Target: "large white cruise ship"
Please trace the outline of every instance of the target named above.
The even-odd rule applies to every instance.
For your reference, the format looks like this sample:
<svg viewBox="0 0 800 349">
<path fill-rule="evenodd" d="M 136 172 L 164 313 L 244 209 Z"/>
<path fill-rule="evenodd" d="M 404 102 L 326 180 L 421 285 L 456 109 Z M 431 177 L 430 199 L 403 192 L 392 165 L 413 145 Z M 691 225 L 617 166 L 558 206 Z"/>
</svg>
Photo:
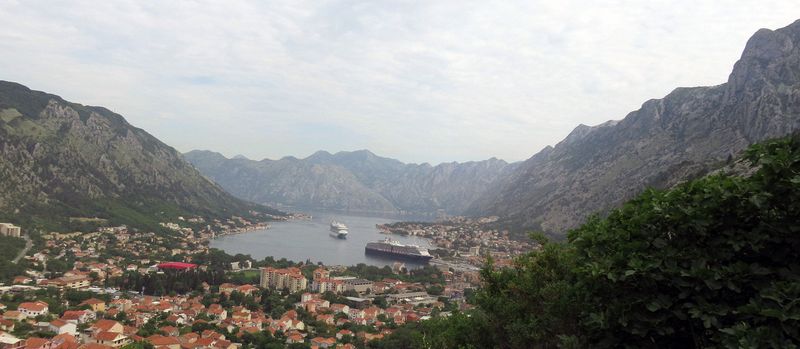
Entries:
<svg viewBox="0 0 800 349">
<path fill-rule="evenodd" d="M 337 220 L 332 220 L 330 226 L 330 236 L 341 239 L 345 239 L 347 237 L 348 233 L 348 229 L 346 225 L 340 222 L 335 221 Z"/>
<path fill-rule="evenodd" d="M 422 247 L 415 245 L 409 245 L 401 244 L 400 242 L 387 238 L 381 241 L 373 242 L 368 243 L 365 247 L 365 252 L 369 254 L 375 254 L 417 261 L 427 262 L 434 257 L 430 254 L 427 248 Z"/>
</svg>

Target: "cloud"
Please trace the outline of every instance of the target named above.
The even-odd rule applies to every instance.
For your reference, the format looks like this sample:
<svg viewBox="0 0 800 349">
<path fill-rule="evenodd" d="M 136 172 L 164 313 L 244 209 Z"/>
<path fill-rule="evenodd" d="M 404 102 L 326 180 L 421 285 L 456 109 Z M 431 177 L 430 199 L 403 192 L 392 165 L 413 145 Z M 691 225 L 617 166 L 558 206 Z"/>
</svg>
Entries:
<svg viewBox="0 0 800 349">
<path fill-rule="evenodd" d="M 184 152 L 199 147 L 256 158 L 308 155 L 321 148 L 332 151 L 368 148 L 379 154 L 415 162 L 431 162 L 477 160 L 495 156 L 509 160 L 525 159 L 547 145 L 557 143 L 579 123 L 592 124 L 623 117 L 649 98 L 659 98 L 678 86 L 714 85 L 724 82 L 750 35 L 760 27 L 777 28 L 791 23 L 800 9 L 797 1 L 621 1 L 599 2 L 567 1 L 315 1 L 141 2 L 137 1 L 83 2 L 12 1 L 0 3 L 0 72 L 2 77 L 82 103 L 106 106 Z"/>
</svg>

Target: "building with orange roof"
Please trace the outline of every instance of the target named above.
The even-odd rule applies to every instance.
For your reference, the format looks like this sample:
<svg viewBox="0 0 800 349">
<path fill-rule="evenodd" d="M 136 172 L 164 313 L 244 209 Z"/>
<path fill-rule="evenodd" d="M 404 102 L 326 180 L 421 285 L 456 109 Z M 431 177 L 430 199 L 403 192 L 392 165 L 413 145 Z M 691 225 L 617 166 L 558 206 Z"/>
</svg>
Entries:
<svg viewBox="0 0 800 349">
<path fill-rule="evenodd" d="M 25 349 L 52 349 L 54 346 L 50 339 L 34 337 L 29 337 L 25 342 Z"/>
<path fill-rule="evenodd" d="M 25 319 L 25 316 L 22 312 L 14 310 L 10 310 L 12 311 L 7 311 L 3 314 L 3 318 L 4 320 L 17 321 L 21 321 Z"/>
<path fill-rule="evenodd" d="M 240 286 L 236 288 L 236 292 L 237 291 L 247 296 L 247 295 L 251 295 L 256 291 L 258 291 L 258 288 L 254 286 L 249 284 L 245 284 Z"/>
<path fill-rule="evenodd" d="M 115 332 L 102 331 L 94 334 L 91 339 L 94 343 L 110 346 L 114 348 L 118 348 L 127 344 L 130 343 L 130 339 L 124 334 Z"/>
<path fill-rule="evenodd" d="M 33 318 L 37 316 L 46 315 L 49 313 L 49 308 L 48 304 L 40 301 L 34 302 L 24 302 L 19 305 L 17 311 L 27 318 Z"/>
<path fill-rule="evenodd" d="M 311 344 L 312 346 L 316 346 L 320 348 L 332 348 L 334 347 L 336 343 L 336 339 L 334 338 L 316 337 L 312 339 L 311 340 Z"/>
<path fill-rule="evenodd" d="M 64 334 L 77 335 L 77 324 L 69 322 L 59 319 L 57 319 L 50 322 L 48 326 L 48 330 L 53 333 L 60 334 Z"/>
<path fill-rule="evenodd" d="M 102 300 L 95 298 L 90 298 L 80 303 L 79 306 L 89 306 L 93 312 L 104 312 L 106 309 L 106 302 Z"/>
<path fill-rule="evenodd" d="M 172 349 L 181 349 L 181 342 L 179 338 L 175 336 L 168 336 L 154 335 L 147 338 L 146 340 L 154 346 L 154 347 L 158 347 Z"/>
<path fill-rule="evenodd" d="M 124 328 L 122 324 L 116 321 L 112 320 L 105 319 L 101 319 L 94 323 L 89 328 L 91 332 L 104 332 L 123 333 Z"/>
</svg>

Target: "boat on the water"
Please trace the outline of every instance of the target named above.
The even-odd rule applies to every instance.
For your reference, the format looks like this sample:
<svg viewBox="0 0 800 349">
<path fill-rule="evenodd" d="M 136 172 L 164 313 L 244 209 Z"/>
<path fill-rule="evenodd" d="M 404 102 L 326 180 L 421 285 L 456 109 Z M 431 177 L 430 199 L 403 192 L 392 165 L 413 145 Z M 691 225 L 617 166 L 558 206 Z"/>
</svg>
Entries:
<svg viewBox="0 0 800 349">
<path fill-rule="evenodd" d="M 365 253 L 370 254 L 386 256 L 413 261 L 419 261 L 426 262 L 432 259 L 433 257 L 426 248 L 415 245 L 406 245 L 394 240 L 387 238 L 380 241 L 368 243 L 365 248 Z"/>
<path fill-rule="evenodd" d="M 330 236 L 333 237 L 341 239 L 346 239 L 347 236 L 349 232 L 347 226 L 344 224 L 335 220 L 332 220 L 330 226 Z"/>
</svg>

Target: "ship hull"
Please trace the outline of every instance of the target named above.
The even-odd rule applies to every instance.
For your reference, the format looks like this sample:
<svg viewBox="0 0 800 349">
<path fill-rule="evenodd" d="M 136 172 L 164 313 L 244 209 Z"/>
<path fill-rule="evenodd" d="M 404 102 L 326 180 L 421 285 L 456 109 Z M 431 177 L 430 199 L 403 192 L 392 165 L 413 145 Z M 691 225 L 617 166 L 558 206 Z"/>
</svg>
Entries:
<svg viewBox="0 0 800 349">
<path fill-rule="evenodd" d="M 346 239 L 347 235 L 348 234 L 341 234 L 337 232 L 331 232 L 329 235 L 334 238 L 342 239 Z"/>
<path fill-rule="evenodd" d="M 414 255 L 375 249 L 369 247 L 365 247 L 365 253 L 369 255 L 388 257 L 410 261 L 423 262 L 427 262 L 431 260 L 434 256 L 426 255 Z"/>
</svg>

